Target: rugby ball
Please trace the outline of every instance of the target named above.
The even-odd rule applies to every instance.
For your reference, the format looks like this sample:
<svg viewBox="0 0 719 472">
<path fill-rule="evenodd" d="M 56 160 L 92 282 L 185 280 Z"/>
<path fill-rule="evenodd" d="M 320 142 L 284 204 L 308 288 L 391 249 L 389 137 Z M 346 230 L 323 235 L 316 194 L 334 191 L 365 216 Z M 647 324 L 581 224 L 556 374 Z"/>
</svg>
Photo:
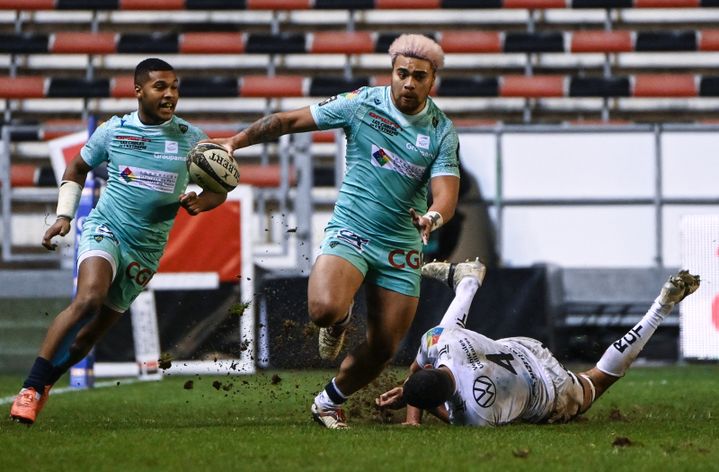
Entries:
<svg viewBox="0 0 719 472">
<path fill-rule="evenodd" d="M 232 190 L 237 186 L 240 176 L 235 160 L 227 151 L 224 147 L 213 143 L 200 143 L 191 149 L 187 155 L 186 162 L 190 180 L 206 190 L 218 193 L 226 193 Z"/>
</svg>

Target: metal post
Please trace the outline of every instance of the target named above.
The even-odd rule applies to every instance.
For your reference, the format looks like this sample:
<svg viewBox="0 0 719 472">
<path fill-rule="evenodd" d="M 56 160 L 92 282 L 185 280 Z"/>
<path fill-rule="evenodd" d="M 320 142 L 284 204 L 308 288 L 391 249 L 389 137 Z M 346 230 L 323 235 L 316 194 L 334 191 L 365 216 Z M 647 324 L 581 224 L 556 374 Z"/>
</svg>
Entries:
<svg viewBox="0 0 719 472">
<path fill-rule="evenodd" d="M 295 164 L 297 168 L 298 178 L 297 189 L 295 201 L 295 214 L 297 221 L 296 239 L 297 249 L 296 253 L 297 269 L 303 274 L 309 274 L 312 264 L 312 210 L 313 166 L 311 152 L 311 134 L 307 133 L 295 135 Z"/>
<path fill-rule="evenodd" d="M 655 147 L 655 192 L 654 199 L 655 221 L 655 260 L 657 269 L 664 267 L 663 258 L 663 203 L 662 160 L 662 126 L 656 123 L 653 127 Z"/>
<path fill-rule="evenodd" d="M 503 130 L 499 126 L 495 131 L 496 140 L 495 145 L 496 150 L 495 163 L 496 188 L 495 195 L 496 223 L 496 245 L 498 260 L 501 261 L 502 259 L 503 211 L 503 188 L 502 181 L 503 177 L 502 156 L 502 144 Z"/>
<path fill-rule="evenodd" d="M 11 195 L 10 166 L 10 126 L 6 126 L 2 128 L 2 148 L 0 152 L 0 178 L 2 205 L 2 226 L 3 232 L 2 257 L 4 261 L 9 261 L 12 256 L 12 230 Z"/>
</svg>

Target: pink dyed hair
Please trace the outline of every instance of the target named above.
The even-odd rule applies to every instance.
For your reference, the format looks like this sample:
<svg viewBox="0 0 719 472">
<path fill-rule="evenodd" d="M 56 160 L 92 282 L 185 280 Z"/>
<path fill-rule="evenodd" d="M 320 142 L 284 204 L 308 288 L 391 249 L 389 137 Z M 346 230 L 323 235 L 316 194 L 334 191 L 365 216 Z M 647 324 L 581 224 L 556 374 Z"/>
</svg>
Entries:
<svg viewBox="0 0 719 472">
<path fill-rule="evenodd" d="M 403 34 L 396 38 L 393 42 L 388 50 L 393 64 L 397 56 L 401 55 L 429 61 L 435 71 L 442 68 L 444 64 L 444 53 L 441 47 L 433 40 L 425 36 L 418 34 Z"/>
</svg>

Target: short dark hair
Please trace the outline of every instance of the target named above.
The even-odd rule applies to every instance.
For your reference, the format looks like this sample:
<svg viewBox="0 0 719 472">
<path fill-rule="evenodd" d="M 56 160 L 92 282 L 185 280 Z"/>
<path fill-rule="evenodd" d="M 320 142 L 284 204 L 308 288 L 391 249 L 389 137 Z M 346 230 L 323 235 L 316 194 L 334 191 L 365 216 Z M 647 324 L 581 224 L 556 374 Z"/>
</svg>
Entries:
<svg viewBox="0 0 719 472">
<path fill-rule="evenodd" d="M 138 85 L 144 84 L 149 78 L 149 74 L 154 71 L 174 71 L 174 68 L 167 62 L 157 58 L 149 58 L 142 61 L 136 66 L 134 76 L 134 83 Z"/>
<path fill-rule="evenodd" d="M 431 409 L 439 406 L 450 398 L 454 392 L 454 387 L 450 375 L 438 369 L 422 369 L 411 375 L 405 383 L 403 389 L 403 396 L 407 404 L 422 409 Z"/>
</svg>

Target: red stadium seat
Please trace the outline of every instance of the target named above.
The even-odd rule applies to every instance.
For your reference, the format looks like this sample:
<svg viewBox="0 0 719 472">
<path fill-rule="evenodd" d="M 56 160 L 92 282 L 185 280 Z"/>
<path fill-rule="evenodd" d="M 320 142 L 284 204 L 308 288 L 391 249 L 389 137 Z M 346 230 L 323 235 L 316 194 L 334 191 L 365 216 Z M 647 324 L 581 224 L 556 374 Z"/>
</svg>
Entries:
<svg viewBox="0 0 719 472">
<path fill-rule="evenodd" d="M 329 130 L 331 131 L 318 131 L 312 133 L 312 139 L 313 143 L 331 143 L 335 142 L 335 131 Z"/>
<path fill-rule="evenodd" d="M 576 53 L 605 52 L 603 53 L 622 52 L 628 52 L 633 50 L 632 32 L 627 31 L 578 31 L 571 34 L 571 52 Z"/>
<path fill-rule="evenodd" d="M 562 76 L 513 76 L 504 76 L 500 82 L 500 87 L 499 96 L 504 97 L 525 97 L 529 98 L 552 97 L 561 97 L 565 95 L 565 78 Z"/>
<path fill-rule="evenodd" d="M 703 30 L 698 33 L 699 38 L 698 45 L 698 51 L 719 51 L 719 30 Z"/>
<path fill-rule="evenodd" d="M 247 0 L 246 7 L 249 10 L 288 10 L 307 9 L 311 8 L 311 4 L 310 0 Z"/>
<path fill-rule="evenodd" d="M 370 32 L 318 32 L 313 34 L 313 39 L 309 51 L 314 54 L 327 53 L 354 54 L 369 53 L 374 52 L 374 42 Z"/>
<path fill-rule="evenodd" d="M 122 76 L 114 77 L 111 82 L 110 87 L 110 96 L 114 98 L 126 98 L 135 97 L 134 86 L 134 76 L 129 75 L 127 76 Z"/>
<path fill-rule="evenodd" d="M 116 34 L 109 32 L 96 33 L 84 32 L 58 32 L 51 36 L 49 49 L 51 53 L 70 53 L 93 54 L 110 54 L 116 52 Z"/>
<path fill-rule="evenodd" d="M 185 9 L 185 0 L 119 0 L 119 9 L 124 10 L 181 10 Z"/>
<path fill-rule="evenodd" d="M 304 78 L 301 76 L 278 76 L 274 77 L 262 76 L 246 76 L 241 79 L 240 97 L 299 97 L 303 96 L 303 84 Z"/>
<path fill-rule="evenodd" d="M 376 9 L 430 9 L 441 8 L 441 0 L 416 0 L 412 1 L 402 0 L 375 0 L 374 5 Z"/>
<path fill-rule="evenodd" d="M 638 97 L 692 97 L 697 96 L 697 81 L 694 75 L 684 74 L 646 74 L 634 76 L 633 96 Z"/>
<path fill-rule="evenodd" d="M 43 122 L 40 133 L 41 139 L 49 140 L 53 139 L 86 129 L 87 125 L 82 120 L 62 119 L 51 119 Z"/>
<path fill-rule="evenodd" d="M 186 33 L 180 36 L 179 41 L 179 52 L 185 54 L 240 54 L 245 51 L 243 33 L 238 33 L 197 32 L 199 33 Z"/>
<path fill-rule="evenodd" d="M 11 186 L 16 187 L 30 187 L 36 185 L 37 181 L 37 177 L 39 170 L 35 165 L 29 164 L 14 164 L 10 166 L 10 178 Z"/>
<path fill-rule="evenodd" d="M 446 32 L 442 33 L 440 43 L 445 53 L 497 53 L 501 52 L 502 48 L 501 34 L 496 32 L 470 32 L 458 31 L 456 32 Z"/>
<path fill-rule="evenodd" d="M 22 77 L 0 77 L 0 98 L 12 99 L 43 98 L 45 95 L 45 80 L 43 77 L 26 76 Z"/>
<path fill-rule="evenodd" d="M 55 0 L 0 0 L 0 10 L 53 10 L 55 7 Z"/>
<path fill-rule="evenodd" d="M 279 165 L 244 164 L 238 166 L 240 177 L 239 183 L 251 185 L 257 187 L 279 187 L 281 180 L 281 169 Z M 297 181 L 297 173 L 295 167 L 290 167 L 289 172 L 289 182 L 291 186 L 295 186 Z"/>
</svg>

